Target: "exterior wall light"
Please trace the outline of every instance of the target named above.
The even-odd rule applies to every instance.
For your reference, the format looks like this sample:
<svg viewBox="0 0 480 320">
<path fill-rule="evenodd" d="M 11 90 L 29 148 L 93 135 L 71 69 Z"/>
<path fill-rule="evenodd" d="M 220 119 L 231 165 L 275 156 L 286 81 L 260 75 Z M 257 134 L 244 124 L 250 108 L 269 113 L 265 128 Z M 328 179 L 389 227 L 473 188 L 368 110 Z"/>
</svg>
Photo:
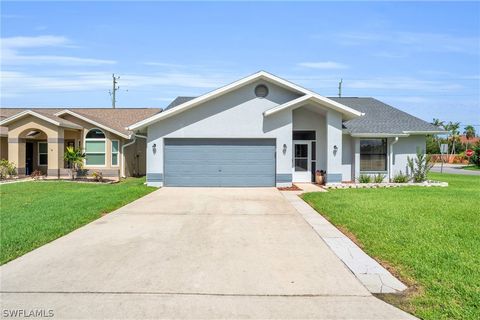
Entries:
<svg viewBox="0 0 480 320">
<path fill-rule="evenodd" d="M 283 144 L 283 154 L 286 154 L 287 149 L 287 145 L 285 144 Z"/>
<path fill-rule="evenodd" d="M 152 150 L 155 155 L 157 150 L 156 148 L 156 146 L 155 142 L 152 146 Z"/>
<path fill-rule="evenodd" d="M 333 151 L 337 151 L 338 149 L 337 145 L 334 145 L 333 149 L 335 150 Z"/>
</svg>

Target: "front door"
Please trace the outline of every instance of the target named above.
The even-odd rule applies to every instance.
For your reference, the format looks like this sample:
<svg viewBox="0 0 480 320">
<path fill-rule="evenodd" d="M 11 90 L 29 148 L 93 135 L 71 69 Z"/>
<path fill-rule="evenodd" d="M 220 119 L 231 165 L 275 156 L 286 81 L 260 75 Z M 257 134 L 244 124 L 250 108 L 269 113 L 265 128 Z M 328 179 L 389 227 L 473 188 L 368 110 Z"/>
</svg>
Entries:
<svg viewBox="0 0 480 320">
<path fill-rule="evenodd" d="M 311 182 L 311 170 L 310 147 L 310 141 L 303 141 L 297 140 L 299 141 L 293 141 L 294 151 L 294 157 L 293 161 L 294 163 L 294 167 L 293 182 Z"/>
<path fill-rule="evenodd" d="M 33 171 L 33 154 L 34 156 L 33 147 L 33 143 L 31 142 L 26 142 L 25 146 L 26 148 L 25 168 L 26 172 L 24 173 L 27 175 L 31 175 Z"/>
</svg>

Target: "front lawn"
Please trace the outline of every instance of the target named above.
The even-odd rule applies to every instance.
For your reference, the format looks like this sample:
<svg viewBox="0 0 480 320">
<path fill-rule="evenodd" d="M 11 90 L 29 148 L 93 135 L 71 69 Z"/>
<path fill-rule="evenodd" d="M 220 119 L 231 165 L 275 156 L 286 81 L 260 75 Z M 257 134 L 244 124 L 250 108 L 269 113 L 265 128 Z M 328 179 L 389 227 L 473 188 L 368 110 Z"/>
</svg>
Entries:
<svg viewBox="0 0 480 320">
<path fill-rule="evenodd" d="M 474 165 L 470 165 L 468 166 L 462 167 L 462 169 L 467 170 L 480 170 L 480 166 Z"/>
<path fill-rule="evenodd" d="M 47 243 L 72 231 L 126 204 L 151 192 L 156 189 L 144 185 L 145 179 L 139 178 L 129 178 L 124 181 L 116 184 L 101 184 L 79 183 L 60 181 L 46 181 L 24 182 L 0 185 L 0 221 L 1 225 L 0 248 L 0 264 L 3 264 Z"/>
<path fill-rule="evenodd" d="M 333 223 L 352 235 L 365 251 L 385 265 L 391 266 L 401 279 L 413 287 L 404 297 L 392 296 L 381 296 L 386 300 L 423 319 L 480 319 L 480 176 L 472 176 L 431 173 L 429 178 L 448 182 L 450 187 L 414 187 L 375 189 L 338 189 L 323 193 L 311 193 L 303 195 L 303 199 Z"/>
</svg>

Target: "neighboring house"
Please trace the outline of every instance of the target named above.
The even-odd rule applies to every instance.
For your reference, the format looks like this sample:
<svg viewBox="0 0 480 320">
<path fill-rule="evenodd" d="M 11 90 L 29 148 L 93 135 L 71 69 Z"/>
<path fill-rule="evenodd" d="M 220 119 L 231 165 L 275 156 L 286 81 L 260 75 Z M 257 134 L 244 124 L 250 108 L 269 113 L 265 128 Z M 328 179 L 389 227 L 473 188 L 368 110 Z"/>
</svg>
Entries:
<svg viewBox="0 0 480 320">
<path fill-rule="evenodd" d="M 328 183 L 357 180 L 360 174 L 384 174 L 386 179 L 392 178 L 394 174 L 407 171 L 407 156 L 414 157 L 418 151 L 425 152 L 425 135 L 443 132 L 439 128 L 372 98 L 327 98 L 283 79 L 262 71 L 198 97 L 179 97 L 163 111 L 129 126 L 129 130 L 136 132 L 147 132 L 147 184 L 157 186 L 287 186 L 295 182 L 312 182 L 316 170 L 326 170 Z"/>
<path fill-rule="evenodd" d="M 84 163 L 85 174 L 90 174 L 94 171 L 101 171 L 104 177 L 112 177 L 145 175 L 146 152 L 146 137 L 134 137 L 131 131 L 125 129 L 128 125 L 158 113 L 162 109 L 148 108 L 111 109 L 103 108 L 48 108 L 2 108 L 0 114 L 0 146 L 0 158 L 7 159 L 15 164 L 19 175 L 30 175 L 33 171 L 38 170 L 52 178 L 63 178 L 69 176 L 69 164 L 64 161 L 64 151 L 67 146 L 73 146 L 81 149 L 87 154 Z"/>
</svg>

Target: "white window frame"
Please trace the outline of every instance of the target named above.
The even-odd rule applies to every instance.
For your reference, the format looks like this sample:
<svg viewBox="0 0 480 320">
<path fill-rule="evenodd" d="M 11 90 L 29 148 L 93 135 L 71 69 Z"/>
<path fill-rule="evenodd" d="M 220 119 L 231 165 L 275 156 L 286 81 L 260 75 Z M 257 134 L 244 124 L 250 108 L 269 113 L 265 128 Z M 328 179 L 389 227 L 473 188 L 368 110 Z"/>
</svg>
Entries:
<svg viewBox="0 0 480 320">
<path fill-rule="evenodd" d="M 37 159 L 38 166 L 48 166 L 48 142 L 46 141 L 39 141 L 37 145 L 38 151 L 37 149 L 38 161 Z M 45 164 L 41 164 L 40 161 L 40 156 L 41 154 L 44 155 L 46 154 L 47 156 L 47 163 Z M 47 146 L 47 152 L 45 153 L 41 153 L 40 150 L 40 144 L 46 144 Z"/>
<path fill-rule="evenodd" d="M 88 166 L 86 156 L 84 160 L 84 165 L 86 168 L 105 167 L 106 167 L 107 155 L 107 140 L 106 135 L 104 131 L 98 128 L 90 128 L 85 135 L 83 143 L 83 148 L 85 151 L 85 156 L 88 154 L 104 154 L 105 156 L 104 164 L 102 165 L 89 165 Z M 87 152 L 86 147 L 87 140 L 88 141 L 104 141 L 104 152 Z M 93 130 L 99 130 L 103 133 L 105 138 L 87 138 L 88 133 Z"/>
<path fill-rule="evenodd" d="M 119 153 L 120 147 L 120 141 L 116 139 L 112 139 L 114 140 L 111 140 L 111 159 L 111 166 L 113 167 L 117 167 L 119 166 L 120 158 L 119 159 L 120 151 Z M 114 164 L 113 161 L 113 155 L 116 154 L 117 154 L 117 164 Z M 113 143 L 116 142 L 117 142 L 117 150 L 115 153 L 113 150 Z"/>
</svg>

